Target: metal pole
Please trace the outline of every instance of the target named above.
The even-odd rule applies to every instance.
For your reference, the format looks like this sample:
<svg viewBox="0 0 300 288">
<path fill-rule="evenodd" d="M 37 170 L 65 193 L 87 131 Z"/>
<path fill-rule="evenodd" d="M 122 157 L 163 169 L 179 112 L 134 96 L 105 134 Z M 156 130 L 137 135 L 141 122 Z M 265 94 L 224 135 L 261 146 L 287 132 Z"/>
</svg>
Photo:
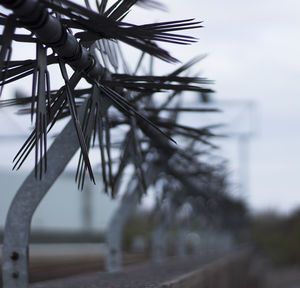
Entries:
<svg viewBox="0 0 300 288">
<path fill-rule="evenodd" d="M 152 236 L 152 259 L 154 263 L 161 264 L 163 261 L 166 255 L 166 235 L 165 231 L 167 226 L 165 222 L 161 222 L 155 230 L 153 231 Z"/>
<path fill-rule="evenodd" d="M 157 227 L 156 227 L 152 233 L 152 258 L 153 262 L 158 264 L 162 263 L 166 255 L 166 231 L 169 225 L 172 220 L 174 215 L 171 202 L 170 200 L 171 196 L 169 192 L 168 195 L 168 201 L 164 210 L 160 212 L 160 221 Z"/>
<path fill-rule="evenodd" d="M 106 260 L 106 272 L 119 272 L 122 267 L 122 235 L 124 227 L 128 221 L 130 217 L 134 213 L 137 206 L 139 202 L 139 195 L 138 191 L 140 186 L 137 179 L 135 179 L 130 182 L 130 184 L 126 193 L 123 197 L 119 207 L 116 211 L 112 218 L 108 227 L 106 238 L 107 249 Z M 145 173 L 145 179 L 148 185 L 152 184 L 155 181 L 160 170 L 154 163 L 150 163 L 146 172 Z"/>
<path fill-rule="evenodd" d="M 127 193 L 123 197 L 119 207 L 113 217 L 108 227 L 107 235 L 106 236 L 107 250 L 105 267 L 107 272 L 120 272 L 122 265 L 122 233 L 125 225 L 130 217 L 135 211 L 139 197 L 137 192 L 136 194 L 136 189 L 138 189 L 138 185 L 137 181 L 132 181 Z"/>
<path fill-rule="evenodd" d="M 189 219 L 191 216 L 191 206 L 188 206 L 187 202 L 182 204 L 177 214 L 177 221 L 176 246 L 176 253 L 177 257 L 183 259 L 186 255 L 186 238 L 190 229 L 190 223 Z"/>
<path fill-rule="evenodd" d="M 28 272 L 29 263 L 28 255 L 30 230 L 31 220 L 34 213 L 40 202 L 52 185 L 60 175 L 79 147 L 78 139 L 71 120 L 57 137 L 49 149 L 48 154 L 48 162 L 49 168 L 47 173 L 47 177 L 43 177 L 40 181 L 36 179 L 34 169 L 26 179 L 17 192 L 12 202 L 7 215 L 4 233 L 3 254 L 2 264 L 3 288 L 27 288 L 29 279 Z M 82 105 L 79 110 L 80 120 L 82 117 L 86 105 Z"/>
<path fill-rule="evenodd" d="M 182 226 L 178 227 L 176 238 L 176 255 L 178 258 L 183 259 L 186 255 L 186 238 L 188 230 L 187 229 L 184 225 L 180 225 Z"/>
</svg>

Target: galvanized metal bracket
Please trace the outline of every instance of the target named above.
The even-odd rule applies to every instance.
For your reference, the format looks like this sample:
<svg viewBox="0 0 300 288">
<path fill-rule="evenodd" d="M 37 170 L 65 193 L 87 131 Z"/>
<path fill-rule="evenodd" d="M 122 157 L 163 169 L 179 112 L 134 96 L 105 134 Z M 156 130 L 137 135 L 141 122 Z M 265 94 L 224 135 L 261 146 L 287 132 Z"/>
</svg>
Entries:
<svg viewBox="0 0 300 288">
<path fill-rule="evenodd" d="M 113 216 L 108 228 L 106 236 L 106 240 L 107 248 L 106 255 L 105 268 L 107 272 L 120 272 L 122 265 L 122 233 L 125 225 L 130 217 L 135 211 L 139 201 L 139 196 L 136 192 L 139 186 L 138 181 L 132 181 L 129 187 L 127 193 L 123 197 L 119 207 Z"/>
<path fill-rule="evenodd" d="M 162 222 L 152 233 L 152 260 L 154 263 L 161 264 L 163 261 L 166 255 L 166 225 Z"/>
<path fill-rule="evenodd" d="M 35 173 L 33 170 L 18 190 L 12 202 L 8 212 L 4 232 L 3 255 L 2 264 L 3 288 L 28 288 L 29 274 L 28 268 L 29 264 L 29 244 L 30 228 L 32 217 L 36 209 L 43 198 L 69 162 L 79 147 L 79 143 L 77 137 L 72 121 L 71 120 L 57 137 L 47 152 L 48 156 L 48 166 L 47 177 L 44 177 L 40 180 L 35 177 Z M 82 118 L 86 105 L 82 105 L 78 112 Z"/>
<path fill-rule="evenodd" d="M 130 182 L 130 184 L 126 193 L 123 197 L 119 207 L 116 211 L 112 218 L 107 230 L 106 239 L 106 243 L 107 247 L 105 267 L 107 272 L 117 272 L 121 271 L 122 267 L 122 235 L 124 227 L 128 221 L 135 211 L 137 206 L 139 202 L 139 184 L 138 179 L 135 179 Z M 145 172 L 145 178 L 147 186 L 154 182 L 159 174 L 160 170 L 155 164 L 151 163 Z"/>
<path fill-rule="evenodd" d="M 177 213 L 176 218 L 177 233 L 176 234 L 176 256 L 181 259 L 183 259 L 186 255 L 186 241 L 188 233 L 190 230 L 190 219 L 192 211 L 192 208 L 187 202 L 182 204 Z"/>
<path fill-rule="evenodd" d="M 166 256 L 166 238 L 167 230 L 174 217 L 174 213 L 171 201 L 171 193 L 168 193 L 167 197 L 169 198 L 166 206 L 164 210 L 165 211 L 160 211 L 161 215 L 159 216 L 162 218 L 158 225 L 154 230 L 152 233 L 152 260 L 154 263 L 161 264 L 165 258 Z"/>
<path fill-rule="evenodd" d="M 186 255 L 186 238 L 188 231 L 187 227 L 183 226 L 178 227 L 176 238 L 176 256 L 181 259 L 183 259 Z"/>
</svg>

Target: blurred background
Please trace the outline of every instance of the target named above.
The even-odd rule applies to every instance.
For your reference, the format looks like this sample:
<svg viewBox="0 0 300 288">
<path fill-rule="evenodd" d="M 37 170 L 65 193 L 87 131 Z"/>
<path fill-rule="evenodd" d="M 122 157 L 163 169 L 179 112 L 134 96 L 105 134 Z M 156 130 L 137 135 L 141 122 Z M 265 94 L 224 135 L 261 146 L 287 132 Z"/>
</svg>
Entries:
<svg viewBox="0 0 300 288">
<path fill-rule="evenodd" d="M 208 105 L 219 108 L 224 112 L 209 118 L 198 118 L 196 114 L 183 121 L 197 122 L 197 126 L 212 124 L 224 124 L 217 132 L 228 137 L 219 137 L 215 142 L 219 147 L 214 153 L 215 157 L 222 157 L 228 161 L 232 193 L 246 200 L 253 220 L 252 232 L 254 238 L 269 254 L 277 264 L 300 264 L 300 250 L 296 247 L 300 239 L 300 223 L 298 210 L 300 206 L 299 180 L 300 160 L 300 136 L 298 132 L 300 120 L 300 61 L 299 18 L 300 2 L 295 0 L 259 0 L 247 1 L 229 0 L 225 1 L 217 0 L 164 0 L 167 11 L 135 9 L 128 15 L 127 21 L 137 24 L 188 18 L 195 18 L 203 22 L 204 28 L 188 32 L 199 39 L 198 43 L 187 47 L 168 45 L 164 46 L 183 63 L 198 55 L 208 54 L 193 71 L 216 82 L 212 87 L 216 92 Z M 78 191 L 74 179 L 75 163 L 70 163 L 67 170 L 51 189 L 42 202 L 34 216 L 32 226 L 42 240 L 47 233 L 70 233 L 66 242 L 76 239 L 80 242 L 81 232 L 86 231 L 90 238 L 83 241 L 96 243 L 103 240 L 103 234 L 115 210 L 118 206 L 118 201 L 111 201 L 103 192 L 103 187 L 98 179 L 96 186 L 88 184 L 84 192 Z M 0 195 L 0 231 L 3 230 L 7 211 L 14 194 L 33 166 L 30 160 L 18 171 L 11 171 L 13 158 L 28 134 L 30 125 L 29 117 L 17 115 L 15 109 L 2 109 L 0 115 L 0 137 L 1 141 L 0 160 L 0 181 L 2 189 Z M 3 92 L 4 98 L 16 91 L 29 92 L 26 79 L 6 87 Z M 154 69 L 162 74 L 175 68 L 158 60 L 154 64 Z M 186 95 L 184 102 L 191 104 L 197 100 L 195 95 Z M 150 208 L 153 202 L 150 196 L 142 202 L 145 208 Z M 133 57 L 135 50 L 127 49 L 128 57 Z M 34 55 L 34 51 L 27 50 L 27 55 Z M 25 46 L 17 48 L 24 53 Z M 61 82 L 51 75 L 54 81 Z"/>
</svg>

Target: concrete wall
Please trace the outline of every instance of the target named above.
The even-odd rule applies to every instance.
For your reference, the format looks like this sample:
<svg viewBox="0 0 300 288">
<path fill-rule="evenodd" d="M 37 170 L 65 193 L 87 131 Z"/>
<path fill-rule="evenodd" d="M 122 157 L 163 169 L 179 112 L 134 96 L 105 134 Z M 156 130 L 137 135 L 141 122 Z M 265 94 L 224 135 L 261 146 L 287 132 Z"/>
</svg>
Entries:
<svg viewBox="0 0 300 288">
<path fill-rule="evenodd" d="M 206 265 L 199 269 L 162 284 L 159 288 L 260 288 L 264 287 L 263 271 L 255 271 L 254 274 L 253 266 L 257 260 L 252 257 L 250 250 L 248 251 L 243 251 L 232 256 L 225 257 Z"/>
</svg>

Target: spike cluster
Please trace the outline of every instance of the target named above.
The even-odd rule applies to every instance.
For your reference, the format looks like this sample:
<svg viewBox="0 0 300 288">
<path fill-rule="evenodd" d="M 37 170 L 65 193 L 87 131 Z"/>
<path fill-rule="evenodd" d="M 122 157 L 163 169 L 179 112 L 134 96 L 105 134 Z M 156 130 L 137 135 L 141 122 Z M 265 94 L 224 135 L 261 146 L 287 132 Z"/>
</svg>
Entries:
<svg viewBox="0 0 300 288">
<path fill-rule="evenodd" d="M 13 14 L 9 15 L 0 14 L 0 25 L 5 26 L 0 39 L 0 87 L 20 79 L 32 75 L 32 95 L 0 101 L 0 107 L 21 105 L 20 113 L 30 113 L 35 122 L 35 128 L 14 159 L 14 168 L 19 169 L 33 149 L 35 149 L 35 174 L 41 178 L 47 167 L 47 134 L 59 119 L 71 116 L 81 149 L 76 176 L 78 187 L 83 189 L 86 172 L 95 181 L 88 154 L 92 147 L 97 144 L 100 152 L 103 181 L 107 192 L 110 188 L 113 196 L 117 193 L 120 179 L 129 163 L 133 163 L 142 191 L 146 189 L 143 164 L 149 152 L 154 148 L 158 148 L 170 156 L 180 151 L 169 143 L 172 137 L 183 136 L 213 147 L 208 138 L 217 136 L 207 127 L 198 129 L 178 124 L 176 119 L 179 112 L 217 112 L 217 109 L 209 109 L 175 106 L 176 99 L 185 91 L 192 91 L 202 94 L 214 92 L 206 86 L 212 83 L 205 78 L 182 76 L 189 68 L 201 60 L 203 56 L 198 57 L 181 66 L 168 75 L 156 76 L 151 73 L 143 75 L 140 71 L 147 54 L 168 62 L 177 62 L 167 51 L 158 46 L 157 42 L 165 42 L 179 44 L 191 44 L 197 39 L 177 32 L 202 27 L 200 22 L 189 19 L 141 25 L 134 25 L 122 21 L 134 4 L 143 4 L 157 7 L 157 1 L 137 1 L 119 0 L 109 7 L 106 1 L 97 2 L 98 11 L 92 11 L 88 2 L 86 8 L 68 0 L 55 1 L 45 0 L 36 1 L 30 0 L 22 0 L 24 10 L 15 6 L 16 0 L 0 2 L 7 8 L 12 10 Z M 30 43 L 36 47 L 36 60 L 10 60 L 14 41 Z M 141 56 L 133 74 L 120 48 L 119 41 L 141 50 Z M 64 84 L 59 90 L 50 90 L 48 65 L 55 65 L 59 67 Z M 125 125 L 128 129 L 120 146 L 116 145 L 112 137 L 112 130 Z M 152 95 L 158 92 L 170 93 L 167 99 L 159 105 L 155 104 Z M 77 106 L 86 104 L 82 123 L 77 114 Z M 77 84 L 84 77 L 89 83 L 88 88 L 77 88 Z M 30 34 L 18 34 L 14 31 L 19 27 L 26 27 Z M 117 146 L 120 158 L 114 162 L 112 150 Z M 67 73 L 66 65 L 70 65 L 74 71 L 70 78 Z M 164 111 L 170 113 L 171 119 L 166 119 L 159 114 Z M 73 36 L 71 32 L 73 28 L 77 31 Z M 53 54 L 45 53 L 52 48 Z M 114 73 L 108 71 L 113 66 Z M 96 56 L 99 51 L 101 57 Z"/>
</svg>

